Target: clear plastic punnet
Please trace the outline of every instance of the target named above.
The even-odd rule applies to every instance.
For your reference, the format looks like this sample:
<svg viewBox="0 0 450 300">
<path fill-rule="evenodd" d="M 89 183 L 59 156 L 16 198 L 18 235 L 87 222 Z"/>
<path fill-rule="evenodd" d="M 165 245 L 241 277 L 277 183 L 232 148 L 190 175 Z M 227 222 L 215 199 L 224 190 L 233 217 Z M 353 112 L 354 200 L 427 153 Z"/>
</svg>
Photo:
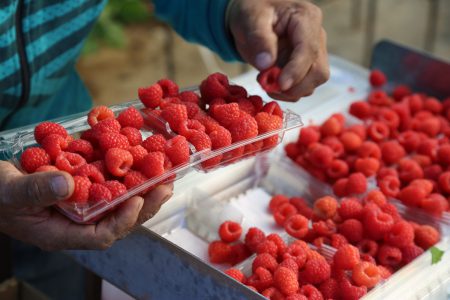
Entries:
<svg viewBox="0 0 450 300">
<path fill-rule="evenodd" d="M 277 136 L 276 144 L 282 141 L 285 131 L 302 126 L 302 117 L 286 109 L 283 113 L 282 127 L 272 131 L 260 134 L 252 138 L 233 143 L 229 146 L 213 150 L 207 149 L 197 152 L 194 146 L 190 143 L 190 156 L 188 162 L 169 169 L 161 175 L 150 178 L 144 182 L 128 190 L 123 194 L 109 201 L 101 200 L 94 203 L 88 202 L 84 204 L 79 204 L 67 201 L 63 201 L 57 204 L 57 209 L 74 221 L 80 223 L 89 223 L 97 220 L 120 203 L 135 195 L 141 194 L 158 185 L 175 181 L 192 171 L 208 172 L 215 169 L 241 160 L 251 156 L 272 150 L 276 145 L 271 144 L 269 148 L 260 147 L 253 152 L 251 147 L 237 156 L 234 150 L 271 137 Z M 20 158 L 22 153 L 27 147 L 37 146 L 34 136 L 34 126 L 28 126 L 5 134 L 0 140 L 0 152 L 3 159 L 8 159 L 21 169 Z M 139 101 L 132 101 L 124 104 L 109 107 L 117 115 L 132 106 L 140 111 L 144 119 L 144 126 L 140 131 L 143 139 L 155 134 L 162 134 L 167 140 L 178 135 L 170 129 L 169 124 L 160 116 L 144 110 L 143 104 Z M 64 127 L 70 135 L 77 139 L 85 130 L 90 128 L 86 117 L 87 113 L 61 118 L 54 121 Z M 221 155 L 220 160 L 211 167 L 203 162 Z"/>
</svg>

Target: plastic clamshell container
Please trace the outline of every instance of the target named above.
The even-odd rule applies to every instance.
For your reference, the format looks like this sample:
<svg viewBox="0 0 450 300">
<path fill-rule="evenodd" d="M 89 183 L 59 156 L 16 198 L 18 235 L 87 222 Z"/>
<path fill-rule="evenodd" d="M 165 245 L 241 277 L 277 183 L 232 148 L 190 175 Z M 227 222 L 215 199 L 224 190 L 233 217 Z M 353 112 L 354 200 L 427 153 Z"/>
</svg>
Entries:
<svg viewBox="0 0 450 300">
<path fill-rule="evenodd" d="M 259 153 L 271 150 L 274 146 L 264 150 L 264 148 L 254 152 L 249 151 L 237 157 L 230 158 L 226 155 L 237 148 L 246 146 L 273 136 L 278 136 L 277 144 L 281 143 L 286 131 L 303 125 L 301 117 L 291 111 L 287 110 L 283 112 L 283 124 L 281 128 L 259 135 L 255 137 L 234 143 L 227 147 L 211 150 L 196 151 L 194 146 L 190 144 L 190 158 L 188 162 L 168 170 L 164 174 L 149 179 L 143 183 L 129 190 L 124 194 L 109 201 L 99 201 L 95 203 L 89 203 L 81 205 L 66 201 L 59 202 L 56 207 L 65 215 L 75 222 L 80 223 L 91 223 L 96 221 L 119 204 L 132 196 L 142 193 L 151 188 L 163 183 L 172 182 L 182 177 L 186 174 L 194 170 L 206 172 L 241 160 Z M 20 168 L 20 158 L 21 154 L 26 148 L 38 145 L 34 139 L 34 126 L 29 126 L 18 129 L 15 134 L 5 139 L 0 139 L 0 154 L 8 159 Z M 144 126 L 141 130 L 142 137 L 144 139 L 154 134 L 162 134 L 168 139 L 177 135 L 177 134 L 170 130 L 169 124 L 163 119 L 158 116 L 147 113 L 142 113 L 144 120 Z M 72 135 L 77 137 L 84 131 L 90 128 L 87 122 L 86 113 L 69 116 L 54 121 L 62 125 Z M 114 112 L 116 116 L 121 112 L 132 106 L 139 110 L 144 108 L 143 104 L 139 101 L 133 101 L 110 107 Z M 201 166 L 201 163 L 219 155 L 223 155 L 223 159 L 211 169 L 206 169 Z"/>
</svg>

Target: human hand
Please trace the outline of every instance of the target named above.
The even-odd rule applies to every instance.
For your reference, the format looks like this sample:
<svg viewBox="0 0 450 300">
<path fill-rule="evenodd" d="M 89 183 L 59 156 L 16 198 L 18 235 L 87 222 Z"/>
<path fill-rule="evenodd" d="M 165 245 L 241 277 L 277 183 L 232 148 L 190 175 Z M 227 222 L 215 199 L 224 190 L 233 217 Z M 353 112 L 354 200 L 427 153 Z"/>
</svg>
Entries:
<svg viewBox="0 0 450 300">
<path fill-rule="evenodd" d="M 58 212 L 51 206 L 59 201 L 67 198 L 72 194 L 74 186 L 73 179 L 67 172 L 44 172 L 24 175 L 11 164 L 0 160 L 0 231 L 12 237 L 47 250 L 80 249 L 105 249 L 112 245 L 115 240 L 122 238 L 130 232 L 135 226 L 144 222 L 156 214 L 163 203 L 169 199 L 172 194 L 172 185 L 160 185 L 145 196 L 145 200 L 141 197 L 136 196 L 129 199 L 120 205 L 111 213 L 94 225 L 81 225 L 73 222 Z"/>
<path fill-rule="evenodd" d="M 227 16 L 227 21 L 238 51 L 244 60 L 248 62 L 261 71 L 266 69 L 276 64 L 283 68 L 279 79 L 282 92 L 268 95 L 274 98 L 287 101 L 296 101 L 302 97 L 311 95 L 316 87 L 328 80 L 329 72 L 326 44 L 326 34 L 322 26 L 322 14 L 320 9 L 307 1 L 297 0 L 230 0 Z"/>
</svg>

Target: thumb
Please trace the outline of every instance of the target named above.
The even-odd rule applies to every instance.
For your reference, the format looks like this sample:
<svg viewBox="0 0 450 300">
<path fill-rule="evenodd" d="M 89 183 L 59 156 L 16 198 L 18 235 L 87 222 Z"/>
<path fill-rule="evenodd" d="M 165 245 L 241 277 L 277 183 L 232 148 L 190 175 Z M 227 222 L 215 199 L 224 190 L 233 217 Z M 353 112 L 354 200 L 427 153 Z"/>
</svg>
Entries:
<svg viewBox="0 0 450 300">
<path fill-rule="evenodd" d="M 5 197 L 8 203 L 13 206 L 20 207 L 32 206 L 39 207 L 44 207 L 49 206 L 59 201 L 69 197 L 73 193 L 74 187 L 74 183 L 71 175 L 65 172 L 41 172 L 28 175 L 24 175 L 14 168 L 16 170 L 9 173 L 9 177 L 5 189 Z"/>
</svg>

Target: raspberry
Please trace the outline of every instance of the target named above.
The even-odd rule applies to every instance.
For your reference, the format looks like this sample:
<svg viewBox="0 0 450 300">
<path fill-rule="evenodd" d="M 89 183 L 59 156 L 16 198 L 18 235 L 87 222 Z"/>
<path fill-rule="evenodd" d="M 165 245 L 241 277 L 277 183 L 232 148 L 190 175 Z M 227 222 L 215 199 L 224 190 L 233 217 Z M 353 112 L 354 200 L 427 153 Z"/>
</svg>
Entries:
<svg viewBox="0 0 450 300">
<path fill-rule="evenodd" d="M 255 116 L 257 112 L 253 104 L 247 99 L 241 99 L 237 101 L 240 110 L 245 112 L 252 116 Z"/>
<path fill-rule="evenodd" d="M 338 232 L 344 236 L 350 243 L 355 244 L 359 242 L 363 239 L 364 235 L 364 231 L 362 223 L 359 220 L 355 219 L 348 219 L 338 226 Z"/>
<path fill-rule="evenodd" d="M 308 284 L 306 284 L 301 287 L 299 291 L 301 294 L 307 297 L 307 299 L 312 300 L 322 300 L 323 298 L 323 297 L 319 290 L 312 285 Z"/>
<path fill-rule="evenodd" d="M 384 123 L 389 127 L 391 131 L 393 131 L 397 130 L 400 125 L 400 118 L 398 114 L 393 110 L 388 108 L 382 108 L 377 111 L 376 116 L 376 120 Z"/>
<path fill-rule="evenodd" d="M 293 237 L 300 239 L 307 235 L 308 229 L 308 219 L 303 216 L 299 214 L 295 214 L 286 219 L 284 223 L 284 227 L 287 233 Z"/>
<path fill-rule="evenodd" d="M 351 152 L 355 151 L 361 146 L 362 142 L 362 141 L 361 137 L 356 134 L 356 133 L 348 131 L 345 132 L 344 132 L 340 135 L 340 139 L 346 151 Z"/>
<path fill-rule="evenodd" d="M 386 266 L 378 265 L 378 266 L 380 273 L 381 278 L 386 279 L 387 279 L 391 276 L 393 272 L 392 268 Z"/>
<path fill-rule="evenodd" d="M 95 183 L 94 183 L 90 186 L 89 191 L 89 200 L 95 203 L 103 201 L 110 202 L 112 199 L 112 195 L 108 188 L 101 184 Z"/>
<path fill-rule="evenodd" d="M 257 268 L 262 267 L 270 271 L 270 272 L 274 272 L 277 267 L 278 267 L 278 263 L 276 259 L 271 255 L 268 253 L 263 253 L 258 255 L 257 255 L 253 261 L 252 266 L 252 271 L 255 272 Z"/>
<path fill-rule="evenodd" d="M 71 142 L 68 146 L 66 150 L 67 152 L 76 153 L 80 155 L 88 161 L 92 161 L 94 154 L 94 149 L 92 145 L 89 141 L 79 139 Z"/>
<path fill-rule="evenodd" d="M 398 162 L 400 159 L 404 157 L 406 153 L 405 152 L 404 148 L 396 141 L 389 141 L 381 144 L 381 148 L 382 158 L 384 162 L 388 165 L 394 164 Z"/>
<path fill-rule="evenodd" d="M 384 237 L 385 242 L 395 247 L 401 248 L 413 244 L 414 240 L 414 230 L 412 226 L 406 221 L 400 221 L 393 225 L 392 229 L 387 233 Z"/>
<path fill-rule="evenodd" d="M 360 286 L 360 287 L 353 285 L 347 277 L 343 277 L 341 278 L 340 278 L 338 282 L 339 282 L 340 294 L 344 300 L 356 300 L 362 298 L 367 292 L 367 287 L 365 286 Z"/>
<path fill-rule="evenodd" d="M 279 83 L 279 77 L 281 73 L 281 69 L 276 66 L 274 66 L 270 68 L 260 72 L 257 77 L 257 80 L 263 89 L 268 93 L 279 93 L 281 90 Z"/>
<path fill-rule="evenodd" d="M 240 115 L 240 109 L 238 104 L 236 103 L 231 103 L 227 104 L 221 104 L 213 105 L 210 110 L 210 113 L 214 118 L 216 120 L 223 126 L 228 127 L 233 122 L 238 119 L 239 119 Z"/>
<path fill-rule="evenodd" d="M 247 247 L 248 247 L 250 251 L 255 252 L 258 245 L 263 242 L 266 238 L 264 232 L 263 232 L 259 229 L 255 227 L 251 227 L 248 231 L 245 237 L 245 243 Z"/>
<path fill-rule="evenodd" d="M 283 299 L 287 300 L 308 300 L 308 298 L 304 295 L 298 294 L 294 294 L 289 296 Z"/>
<path fill-rule="evenodd" d="M 163 135 L 161 134 L 155 134 L 147 138 L 142 142 L 142 146 L 149 152 L 155 152 L 159 151 L 160 152 L 164 152 L 166 143 L 167 142 Z"/>
<path fill-rule="evenodd" d="M 34 132 L 34 136 L 37 143 L 41 144 L 45 137 L 52 134 L 56 134 L 60 135 L 65 138 L 68 134 L 65 128 L 59 124 L 51 122 L 43 122 L 41 123 L 35 127 Z"/>
<path fill-rule="evenodd" d="M 313 223 L 312 226 L 313 231 L 322 236 L 330 236 L 335 233 L 336 233 L 336 225 L 332 220 L 328 219 L 329 220 L 323 221 L 324 220 L 318 221 Z"/>
<path fill-rule="evenodd" d="M 270 115 L 265 112 L 259 112 L 255 117 L 258 127 L 258 133 L 261 134 L 273 131 L 282 128 L 283 124 L 282 118 L 276 115 Z M 277 134 L 263 140 L 264 144 L 264 148 L 273 147 L 278 144 L 278 136 Z"/>
<path fill-rule="evenodd" d="M 239 239 L 240 236 L 242 232 L 242 228 L 240 224 L 232 221 L 226 221 L 221 224 L 219 228 L 219 235 L 222 241 L 229 243 L 233 242 Z"/>
<path fill-rule="evenodd" d="M 385 75 L 382 71 L 375 69 L 370 72 L 369 79 L 370 83 L 372 86 L 373 87 L 379 87 L 383 86 L 386 82 L 387 80 Z"/>
<path fill-rule="evenodd" d="M 339 119 L 334 116 L 332 116 L 325 121 L 320 128 L 320 133 L 321 131 L 322 136 L 336 136 L 340 134 L 342 132 L 343 126 Z"/>
<path fill-rule="evenodd" d="M 364 199 L 365 203 L 374 203 L 380 207 L 382 207 L 386 204 L 386 200 L 387 201 L 385 196 L 381 191 L 377 190 L 373 190 L 369 192 Z"/>
<path fill-rule="evenodd" d="M 441 166 L 437 164 L 436 164 L 426 167 L 423 169 L 425 179 L 429 179 L 437 182 L 438 180 L 438 179 L 443 172 L 443 170 Z"/>
<path fill-rule="evenodd" d="M 334 156 L 334 154 L 331 148 L 322 144 L 318 143 L 311 145 L 308 149 L 306 155 L 309 161 L 316 167 L 324 169 L 330 166 L 333 160 Z"/>
<path fill-rule="evenodd" d="M 153 110 L 153 114 L 155 115 L 155 114 L 159 117 L 161 116 L 162 110 L 163 110 L 168 107 L 174 104 L 181 105 L 183 105 L 184 106 L 181 101 L 178 97 L 168 97 L 162 99 L 160 104 L 160 108 L 161 110 Z M 161 113 L 158 112 L 160 111 Z"/>
<path fill-rule="evenodd" d="M 185 137 L 181 136 L 176 136 L 166 142 L 163 148 L 166 154 L 169 158 L 173 165 L 173 166 L 177 166 L 188 162 L 189 160 L 190 150 L 189 145 Z"/>
<path fill-rule="evenodd" d="M 421 120 L 416 123 L 417 125 L 417 131 L 422 132 L 426 134 L 430 137 L 434 137 L 440 132 L 441 128 L 441 124 L 438 118 L 432 117 L 431 117 L 424 120 Z"/>
<path fill-rule="evenodd" d="M 138 129 L 138 130 L 142 128 L 144 122 L 143 118 L 141 114 L 135 107 L 131 106 L 130 107 L 123 111 L 118 115 L 117 119 L 122 127 L 122 128 L 127 127 L 132 127 Z"/>
<path fill-rule="evenodd" d="M 401 263 L 402 259 L 402 253 L 399 248 L 387 245 L 381 245 L 378 251 L 377 258 L 380 264 L 387 266 L 396 267 Z"/>
<path fill-rule="evenodd" d="M 97 167 L 91 164 L 84 164 L 75 170 L 74 175 L 88 178 L 90 182 L 95 183 L 104 183 L 105 181 L 104 175 L 101 172 Z"/>
<path fill-rule="evenodd" d="M 357 154 L 360 158 L 366 158 L 368 157 L 373 158 L 378 160 L 381 159 L 381 150 L 379 146 L 375 143 L 371 141 L 364 141 L 358 151 Z"/>
<path fill-rule="evenodd" d="M 136 145 L 138 146 L 133 146 L 129 148 L 128 149 L 133 158 L 133 167 L 139 169 L 143 158 L 148 154 L 148 152 L 145 148 L 140 145 Z"/>
<path fill-rule="evenodd" d="M 47 153 L 53 161 L 55 160 L 58 155 L 67 149 L 68 145 L 67 139 L 58 134 L 50 134 L 45 137 L 41 143 L 42 147 Z"/>
<path fill-rule="evenodd" d="M 352 278 L 356 285 L 361 286 L 365 286 L 368 288 L 374 287 L 381 279 L 380 271 L 376 265 L 372 263 L 366 262 L 361 262 L 352 269 Z"/>
<path fill-rule="evenodd" d="M 125 186 L 129 189 L 133 188 L 133 187 L 141 185 L 143 183 L 148 180 L 148 178 L 138 171 L 136 171 L 130 170 L 125 176 L 123 182 Z"/>
<path fill-rule="evenodd" d="M 388 176 L 378 180 L 378 185 L 380 189 L 383 193 L 385 195 L 388 197 L 396 197 L 400 191 L 400 181 L 397 176 L 388 175 Z"/>
<path fill-rule="evenodd" d="M 336 196 L 341 197 L 345 196 L 347 195 L 347 191 L 348 179 L 346 178 L 341 178 L 334 183 L 332 189 L 333 187 L 333 192 Z"/>
<path fill-rule="evenodd" d="M 247 98 L 248 94 L 245 88 L 241 86 L 237 85 L 229 85 L 228 90 L 229 94 L 226 100 L 229 102 L 235 102 L 241 99 L 246 98 Z"/>
<path fill-rule="evenodd" d="M 97 146 L 97 138 L 94 133 L 93 129 L 92 128 L 85 131 L 81 134 L 80 139 L 85 140 L 91 143 L 91 145 L 96 146 Z"/>
<path fill-rule="evenodd" d="M 324 299 L 338 299 L 340 298 L 340 294 L 339 287 L 337 280 L 333 278 L 330 278 L 321 283 L 319 289 L 322 294 Z"/>
<path fill-rule="evenodd" d="M 231 134 L 233 142 L 241 141 L 255 137 L 258 135 L 258 125 L 255 119 L 251 116 L 245 113 L 241 112 L 239 118 L 233 121 L 228 128 Z"/>
<path fill-rule="evenodd" d="M 378 106 L 388 106 L 391 104 L 391 100 L 385 92 L 381 90 L 376 90 L 371 92 L 370 92 L 368 97 L 368 101 L 371 105 Z"/>
<path fill-rule="evenodd" d="M 198 105 L 200 100 L 198 95 L 195 92 L 191 91 L 184 91 L 180 93 L 179 94 L 178 96 L 182 102 L 184 102 L 193 103 Z"/>
<path fill-rule="evenodd" d="M 267 240 L 271 241 L 275 243 L 277 247 L 277 252 L 279 256 L 283 256 L 282 255 L 287 247 L 284 241 L 278 234 L 274 233 L 267 235 Z"/>
<path fill-rule="evenodd" d="M 140 145 L 142 142 L 142 136 L 139 130 L 133 127 L 126 127 L 121 129 L 120 134 L 126 136 L 130 145 L 133 146 Z"/>
<path fill-rule="evenodd" d="M 207 103 L 216 98 L 226 98 L 229 94 L 229 84 L 227 76 L 223 74 L 219 73 L 210 74 L 206 79 L 201 82 L 200 87 L 200 92 L 203 100 Z"/>
<path fill-rule="evenodd" d="M 228 244 L 221 241 L 214 241 L 209 244 L 208 251 L 209 259 L 211 263 L 221 264 L 229 261 L 231 254 L 231 246 Z"/>
<path fill-rule="evenodd" d="M 330 196 L 326 196 L 316 200 L 314 204 L 314 212 L 319 218 L 324 219 L 329 219 L 334 217 L 337 211 L 338 203 L 336 199 Z"/>
<path fill-rule="evenodd" d="M 353 102 L 350 106 L 349 110 L 350 114 L 360 119 L 364 120 L 370 118 L 372 115 L 373 110 L 369 103 L 364 101 L 356 101 L 358 102 Z"/>
<path fill-rule="evenodd" d="M 163 109 L 162 112 L 161 116 L 165 119 L 170 126 L 170 128 L 176 132 L 179 132 L 180 126 L 185 123 L 188 119 L 186 106 L 185 106 L 181 104 L 171 104 Z"/>
<path fill-rule="evenodd" d="M 364 229 L 368 237 L 377 240 L 382 238 L 385 234 L 391 230 L 394 224 L 393 217 L 389 214 L 379 211 L 371 210 L 365 213 L 365 217 L 363 220 Z"/>
<path fill-rule="evenodd" d="M 297 214 L 297 209 L 292 204 L 288 203 L 285 203 L 280 205 L 274 213 L 274 218 L 276 222 L 279 226 L 283 226 L 285 221 L 290 217 L 296 214 Z"/>
<path fill-rule="evenodd" d="M 356 173 L 352 173 L 348 178 L 348 182 L 346 188 L 348 194 L 360 194 L 364 193 L 367 189 L 367 182 L 366 178 L 363 173 L 358 172 Z"/>
<path fill-rule="evenodd" d="M 289 269 L 295 273 L 296 274 L 298 274 L 299 267 L 297 263 L 294 259 L 290 258 L 286 258 L 277 266 L 281 267 L 285 267 Z"/>
<path fill-rule="evenodd" d="M 74 186 L 74 190 L 70 198 L 69 198 L 65 201 L 76 203 L 81 205 L 87 203 L 87 202 L 89 198 L 89 192 L 91 185 L 92 184 L 88 178 L 80 176 L 73 176 Z"/>
<path fill-rule="evenodd" d="M 120 132 L 121 126 L 119 122 L 115 119 L 110 118 L 112 119 L 106 119 L 98 123 L 92 127 L 92 135 L 97 139 L 102 135 L 106 133 L 116 133 L 118 134 Z"/>
<path fill-rule="evenodd" d="M 105 163 L 108 170 L 113 176 L 121 177 L 125 176 L 132 166 L 133 164 L 133 157 L 129 151 L 123 149 L 117 148 L 110 148 L 105 155 Z"/>
<path fill-rule="evenodd" d="M 96 160 L 98 161 L 91 162 L 90 165 L 92 165 L 99 170 L 102 175 L 105 175 L 106 173 L 106 166 L 104 162 L 104 160 Z"/>
<path fill-rule="evenodd" d="M 338 249 L 334 255 L 333 258 L 334 267 L 338 269 L 347 270 L 352 270 L 360 261 L 360 254 L 357 248 L 349 244 L 347 244 Z"/>
<path fill-rule="evenodd" d="M 411 244 L 402 248 L 401 247 L 402 257 L 402 261 L 405 265 L 409 263 L 415 259 L 417 257 L 421 255 L 424 251 L 422 248 L 414 244 Z"/>
<path fill-rule="evenodd" d="M 420 247 L 425 250 L 426 250 L 438 242 L 439 242 L 440 238 L 440 234 L 434 227 L 427 225 L 422 225 L 420 226 L 414 230 L 415 237 L 414 242 Z"/>
<path fill-rule="evenodd" d="M 163 92 L 163 98 L 172 97 L 174 97 L 178 95 L 179 89 L 178 85 L 169 79 L 162 79 L 157 82 L 160 86 Z"/>
<path fill-rule="evenodd" d="M 145 106 L 146 107 L 154 109 L 155 108 L 159 106 L 161 101 L 163 97 L 163 91 L 160 85 L 156 83 L 148 87 L 138 89 L 138 96 L 141 101 Z"/>
<path fill-rule="evenodd" d="M 285 295 L 289 296 L 295 294 L 299 288 L 299 283 L 297 279 L 297 274 L 292 271 L 291 269 L 284 267 L 278 267 L 275 271 L 273 276 L 274 282 L 274 286 L 278 289 Z"/>
<path fill-rule="evenodd" d="M 87 117 L 88 123 L 92 128 L 98 123 L 107 119 L 114 119 L 114 113 L 112 110 L 105 106 L 98 106 L 94 108 L 89 112 Z"/>
<path fill-rule="evenodd" d="M 271 199 L 269 205 L 269 210 L 273 213 L 276 211 L 279 206 L 285 203 L 287 203 L 289 202 L 289 198 L 287 196 L 280 194 L 276 195 L 274 195 Z"/>
<path fill-rule="evenodd" d="M 116 133 L 112 133 L 108 134 L 102 134 L 99 139 L 99 144 L 101 149 L 105 152 L 112 148 L 127 149 L 131 146 L 130 145 L 126 136 Z"/>
<path fill-rule="evenodd" d="M 240 270 L 236 269 L 227 269 L 229 270 L 225 270 L 224 273 L 234 279 L 241 283 L 245 282 L 246 279 L 245 276 Z"/>
<path fill-rule="evenodd" d="M 369 138 L 370 138 L 377 143 L 387 139 L 390 135 L 390 131 L 389 127 L 385 124 L 381 122 L 377 121 L 376 121 L 371 124 L 370 124 L 368 128 L 368 133 L 367 131 Z"/>
<path fill-rule="evenodd" d="M 362 256 L 363 255 L 369 255 L 373 257 L 375 257 L 378 251 L 378 243 L 372 240 L 368 239 L 362 239 L 357 245 L 357 246 Z"/>
<path fill-rule="evenodd" d="M 260 292 L 264 291 L 265 290 L 273 285 L 273 277 L 271 273 L 267 269 L 260 267 L 255 270 L 255 271 L 252 276 L 248 277 L 247 284 L 253 286 Z"/>
<path fill-rule="evenodd" d="M 433 139 L 423 139 L 422 137 L 422 140 L 418 147 L 417 152 L 417 153 L 429 156 L 431 158 L 432 158 L 434 162 L 436 160 L 438 144 L 437 140 Z"/>
<path fill-rule="evenodd" d="M 439 194 L 435 193 L 430 195 L 426 198 L 421 201 L 420 206 L 423 209 L 427 212 L 431 214 L 436 216 L 440 216 L 443 212 L 447 211 L 449 207 L 449 203 L 446 198 Z"/>
<path fill-rule="evenodd" d="M 318 259 L 312 258 L 307 261 L 304 267 L 299 276 L 307 283 L 314 284 L 319 284 L 324 281 L 330 278 L 331 270 L 330 266 L 324 258 Z"/>
<path fill-rule="evenodd" d="M 419 164 L 415 161 L 410 159 L 405 158 L 399 161 L 398 167 L 399 179 L 404 183 L 408 183 L 416 179 L 424 178 L 423 177 L 424 175 L 423 170 Z"/>
<path fill-rule="evenodd" d="M 160 152 L 150 152 L 142 159 L 140 169 L 143 175 L 144 175 L 148 178 L 152 178 L 161 175 L 165 172 L 164 161 L 165 158 L 164 153 Z"/>
<path fill-rule="evenodd" d="M 302 242 L 305 244 L 303 246 L 297 243 L 294 243 L 288 246 L 285 251 L 283 255 L 283 260 L 292 259 L 296 262 L 299 269 L 303 267 L 307 260 L 307 252 L 305 252 L 309 249 L 306 243 Z M 301 242 L 303 241 L 298 241 Z"/>
<path fill-rule="evenodd" d="M 199 151 L 207 149 L 211 149 L 211 140 L 208 135 L 204 132 L 203 131 L 191 130 L 189 135 L 187 138 L 190 143 L 194 146 L 197 151 Z"/>
<path fill-rule="evenodd" d="M 446 171 L 439 176 L 438 181 L 439 188 L 444 192 L 448 194 L 450 193 L 450 171 Z"/>
<path fill-rule="evenodd" d="M 44 165 L 39 167 L 34 171 L 37 172 L 46 172 L 59 171 L 59 169 L 52 165 Z"/>
<path fill-rule="evenodd" d="M 275 115 L 281 117 L 279 118 L 283 118 L 283 112 L 279 104 L 275 101 L 271 101 L 271 102 L 265 104 L 261 110 L 261 112 L 265 112 L 269 114 L 270 115 Z"/>
<path fill-rule="evenodd" d="M 408 130 L 401 133 L 400 134 L 397 138 L 398 142 L 402 145 L 407 152 L 412 152 L 416 150 L 421 142 L 419 134 L 414 131 L 412 131 Z"/>
<path fill-rule="evenodd" d="M 351 198 L 346 198 L 341 201 L 340 206 L 338 209 L 338 213 L 340 217 L 344 220 L 350 219 L 355 218 L 353 219 L 358 219 L 361 217 L 363 208 L 361 204 L 357 199 Z"/>
<path fill-rule="evenodd" d="M 306 128 L 302 128 L 299 134 L 298 142 L 297 142 L 300 147 L 302 145 L 307 146 L 314 143 L 319 142 L 320 138 L 320 132 L 314 128 L 312 127 L 304 127 Z"/>
<path fill-rule="evenodd" d="M 63 152 L 59 155 L 58 155 L 55 161 L 55 166 L 60 170 L 65 171 L 73 175 L 75 171 L 80 167 L 85 164 L 86 164 L 86 160 L 81 156 L 77 154 L 73 153 L 65 152 Z"/>
<path fill-rule="evenodd" d="M 112 197 L 113 200 L 121 195 L 126 193 L 127 189 L 125 185 L 116 180 L 110 180 L 112 181 L 107 181 L 103 183 L 104 186 L 108 188 L 108 189 L 111 193 Z"/>
<path fill-rule="evenodd" d="M 417 186 L 413 186 L 411 185 L 406 187 L 401 190 L 398 196 L 399 200 L 403 202 L 405 205 L 414 206 L 419 206 L 420 204 L 425 198 L 427 196 L 425 190 Z"/>
<path fill-rule="evenodd" d="M 237 264 L 243 261 L 248 258 L 251 254 L 251 253 L 247 247 L 244 243 L 239 242 L 237 243 L 232 245 L 231 248 L 231 254 L 230 263 L 233 265 Z"/>
<path fill-rule="evenodd" d="M 276 244 L 273 242 L 266 239 L 266 240 L 257 245 L 256 249 L 256 253 L 260 254 L 264 253 L 268 253 L 273 256 L 276 257 L 278 252 L 278 248 Z"/>
<path fill-rule="evenodd" d="M 380 167 L 380 161 L 374 158 L 368 157 L 366 158 L 358 158 L 355 162 L 355 166 L 354 164 L 355 171 L 363 173 L 366 177 L 370 177 L 375 175 L 379 169 Z"/>
<path fill-rule="evenodd" d="M 252 103 L 255 108 L 255 112 L 257 113 L 261 111 L 262 110 L 264 105 L 261 97 L 257 95 L 251 95 L 250 97 L 249 95 L 247 99 Z"/>
<path fill-rule="evenodd" d="M 284 299 L 285 300 L 285 298 L 284 296 L 279 290 L 272 286 L 266 289 L 261 292 L 261 295 L 268 299 L 276 300 L 280 300 Z"/>
<path fill-rule="evenodd" d="M 398 101 L 402 100 L 405 97 L 411 94 L 411 91 L 408 86 L 404 85 L 399 85 L 395 87 L 392 93 L 393 98 Z"/>
</svg>

